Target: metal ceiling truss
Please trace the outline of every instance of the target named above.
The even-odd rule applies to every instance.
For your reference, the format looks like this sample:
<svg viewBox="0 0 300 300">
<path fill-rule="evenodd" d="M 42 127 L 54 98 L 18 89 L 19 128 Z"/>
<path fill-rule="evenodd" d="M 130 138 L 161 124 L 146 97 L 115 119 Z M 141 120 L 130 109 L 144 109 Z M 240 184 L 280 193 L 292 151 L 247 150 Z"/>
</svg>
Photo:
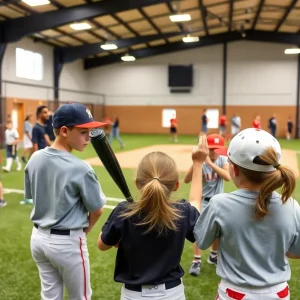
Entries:
<svg viewBox="0 0 300 300">
<path fill-rule="evenodd" d="M 246 35 L 243 39 L 240 32 L 236 31 L 228 31 L 228 32 L 219 34 L 202 37 L 199 42 L 191 43 L 187 43 L 179 42 L 171 43 L 167 45 L 159 46 L 151 48 L 147 48 L 131 51 L 130 54 L 134 56 L 138 59 L 152 56 L 157 55 L 170 53 L 178 51 L 187 50 L 202 47 L 225 43 L 226 42 L 230 42 L 244 40 L 265 42 L 278 43 L 282 43 L 296 45 L 300 45 L 300 34 L 294 33 L 271 32 L 267 31 L 259 31 L 249 30 L 245 31 Z M 120 59 L 123 54 L 116 54 L 110 56 L 100 57 L 89 59 L 84 59 L 84 68 L 89 69 L 106 65 L 114 63 L 120 62 Z"/>
<path fill-rule="evenodd" d="M 174 0 L 133 0 L 129 1 L 111 0 L 105 0 L 98 2 L 93 2 L 85 4 L 43 13 L 34 14 L 29 16 L 14 19 L 10 19 L 0 23 L 0 43 L 6 43 L 18 41 L 22 38 L 31 34 L 49 29 L 51 29 L 71 23 L 106 15 L 111 15 L 123 11 L 131 10 L 162 3 L 168 3 Z"/>
<path fill-rule="evenodd" d="M 290 6 L 287 8 L 285 13 L 282 18 L 279 22 L 275 30 L 275 32 L 277 32 L 283 24 L 287 18 L 292 9 L 294 8 L 298 1 L 299 0 L 292 0 Z"/>
<path fill-rule="evenodd" d="M 101 43 L 95 43 L 93 44 L 89 44 L 80 46 L 70 47 L 61 47 L 55 48 L 55 52 L 59 53 L 60 59 L 60 63 L 68 63 L 72 62 L 77 59 L 80 59 L 103 52 L 107 52 L 107 51 L 100 49 Z M 115 40 L 109 42 L 115 44 L 120 48 L 125 48 L 124 51 L 125 52 L 127 48 L 137 44 L 146 43 L 160 39 L 165 39 L 181 35 L 188 32 L 181 33 L 183 32 L 172 32 L 174 33 L 159 34 L 135 37 L 131 38 Z"/>
</svg>

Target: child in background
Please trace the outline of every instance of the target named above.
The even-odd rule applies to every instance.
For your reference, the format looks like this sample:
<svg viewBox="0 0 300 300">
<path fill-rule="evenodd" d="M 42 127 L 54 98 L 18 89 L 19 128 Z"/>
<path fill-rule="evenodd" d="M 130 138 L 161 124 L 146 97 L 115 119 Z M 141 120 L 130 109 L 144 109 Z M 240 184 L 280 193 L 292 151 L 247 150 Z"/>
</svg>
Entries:
<svg viewBox="0 0 300 300">
<path fill-rule="evenodd" d="M 6 172 L 10 172 L 13 160 L 15 160 L 15 161 L 17 165 L 17 171 L 21 171 L 22 165 L 17 155 L 17 145 L 19 141 L 19 134 L 17 130 L 18 129 L 13 128 L 13 126 L 12 121 L 7 121 L 6 126 L 5 134 L 6 152 L 6 166 L 1 167 Z"/>
<path fill-rule="evenodd" d="M 253 121 L 252 123 L 252 127 L 258 129 L 262 128 L 261 127 L 261 118 L 258 114 Z"/>
<path fill-rule="evenodd" d="M 292 119 L 293 118 L 289 117 L 287 123 L 287 132 L 286 134 L 287 140 L 290 140 L 294 125 L 293 124 Z"/>
<path fill-rule="evenodd" d="M 210 199 L 215 195 L 224 192 L 224 180 L 229 181 L 230 177 L 228 167 L 227 157 L 221 156 L 216 154 L 215 150 L 224 147 L 225 141 L 223 137 L 217 134 L 211 134 L 207 136 L 207 141 L 209 150 L 209 154 L 202 166 L 203 178 L 202 176 L 203 193 L 201 201 L 201 214 L 209 203 Z M 194 276 L 200 275 L 201 267 L 201 250 L 194 243 L 194 259 L 190 268 L 189 273 Z M 217 265 L 218 248 L 218 244 L 216 240 L 212 245 L 210 256 L 207 260 L 209 264 Z M 191 182 L 193 173 L 193 165 L 186 173 L 184 178 L 184 182 L 187 183 Z"/>
<path fill-rule="evenodd" d="M 178 136 L 177 132 L 178 122 L 175 115 L 174 114 L 170 120 L 170 140 L 173 141 L 178 142 Z"/>
<path fill-rule="evenodd" d="M 227 151 L 215 150 L 219 153 L 224 154 L 228 153 L 229 169 L 232 180 L 238 189 L 230 193 L 218 194 L 211 199 L 210 204 L 203 212 L 197 222 L 194 231 L 198 248 L 207 249 L 216 238 L 220 239 L 217 275 L 222 278 L 218 288 L 217 300 L 237 299 L 254 300 L 290 299 L 288 284 L 291 274 L 290 266 L 287 257 L 294 258 L 300 258 L 300 206 L 291 196 L 295 188 L 296 182 L 295 176 L 289 168 L 280 165 L 281 149 L 277 140 L 266 131 L 250 128 L 243 131 L 233 138 Z M 198 187 L 198 200 L 201 200 L 201 189 Z M 282 187 L 282 196 L 275 191 Z"/>
<path fill-rule="evenodd" d="M 219 128 L 220 132 L 219 132 L 221 136 L 225 137 L 226 129 L 227 122 L 226 117 L 226 115 L 221 115 L 219 121 Z"/>
<path fill-rule="evenodd" d="M 193 227 L 199 215 L 198 210 L 185 200 L 177 201 L 171 200 L 171 194 L 179 188 L 179 174 L 174 160 L 166 154 L 161 152 L 152 152 L 145 156 L 140 163 L 137 170 L 136 186 L 140 191 L 140 200 L 134 203 L 122 202 L 115 208 L 104 225 L 98 241 L 99 250 L 105 251 L 117 245 L 118 249 L 115 270 L 115 281 L 123 283 L 121 295 L 121 300 L 151 299 L 160 300 L 185 300 L 184 289 L 181 278 L 185 274 L 179 263 L 183 250 L 185 239 L 194 242 Z M 192 156 L 195 172 L 192 185 L 202 186 L 198 179 L 202 176 L 202 164 L 206 159 L 208 152 L 206 138 L 201 136 L 198 147 L 194 149 Z"/>
</svg>

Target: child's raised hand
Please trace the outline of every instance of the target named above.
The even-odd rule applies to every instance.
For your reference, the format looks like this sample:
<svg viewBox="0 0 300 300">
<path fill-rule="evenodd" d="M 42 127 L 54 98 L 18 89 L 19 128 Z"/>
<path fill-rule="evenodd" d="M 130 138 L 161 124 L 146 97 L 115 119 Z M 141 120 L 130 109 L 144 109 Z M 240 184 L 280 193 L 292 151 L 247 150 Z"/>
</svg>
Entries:
<svg viewBox="0 0 300 300">
<path fill-rule="evenodd" d="M 199 141 L 198 145 L 194 147 L 192 154 L 192 158 L 193 162 L 198 162 L 203 163 L 206 159 L 208 155 L 209 151 L 207 141 L 207 139 L 205 135 L 199 137 Z"/>
</svg>

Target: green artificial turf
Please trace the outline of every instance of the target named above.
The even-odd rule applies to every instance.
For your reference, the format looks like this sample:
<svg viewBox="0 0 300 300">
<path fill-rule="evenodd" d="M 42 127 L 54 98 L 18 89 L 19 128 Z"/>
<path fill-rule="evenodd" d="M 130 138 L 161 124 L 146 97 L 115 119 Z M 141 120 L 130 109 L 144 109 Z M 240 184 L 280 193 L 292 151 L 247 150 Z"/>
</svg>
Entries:
<svg viewBox="0 0 300 300">
<path fill-rule="evenodd" d="M 36 266 L 32 259 L 29 246 L 32 227 L 29 217 L 31 210 L 31 205 L 20 205 L 19 203 L 23 198 L 22 194 L 11 193 L 5 195 L 8 205 L 0 210 L 0 233 L 1 237 L 0 248 L 0 300 L 40 300 L 40 283 Z M 101 252 L 96 248 L 96 241 L 102 225 L 108 217 L 110 210 L 106 209 L 98 224 L 88 236 L 91 270 L 91 280 L 93 291 L 93 299 L 109 300 L 114 299 L 119 299 L 120 291 L 120 285 L 113 281 L 114 266 L 116 250 Z M 215 273 L 216 268 L 206 262 L 208 251 L 204 251 L 202 255 L 202 267 L 201 276 L 195 277 L 186 274 L 183 278 L 186 294 L 188 300 L 215 299 L 217 287 L 219 280 Z M 121 135 L 126 145 L 125 150 L 120 150 L 116 140 L 113 144 L 113 149 L 117 152 L 159 144 L 171 144 L 167 135 Z M 105 194 L 109 197 L 122 198 L 122 195 L 103 167 L 94 167 Z M 13 171 L 9 174 L 1 173 L 1 180 L 5 188 L 23 189 L 23 172 Z M 290 282 L 291 294 L 291 299 L 295 300 L 300 299 L 299 293 L 300 281 L 300 261 L 293 260 L 291 264 L 292 268 L 292 278 Z M 187 274 L 193 256 L 192 244 L 186 242 L 181 262 L 183 268 Z M 134 184 L 135 169 L 123 169 L 124 173 L 133 196 L 138 196 Z M 181 182 L 179 190 L 173 196 L 177 198 L 188 198 L 189 186 L 182 182 L 183 174 L 180 174 Z M 300 141 L 290 141 L 280 140 L 283 148 L 296 150 L 300 149 Z M 179 144 L 196 144 L 196 136 L 180 136 Z M 92 147 L 90 145 L 84 153 L 75 153 L 82 158 L 88 158 L 96 156 Z M 234 189 L 232 182 L 225 183 L 225 190 L 230 191 Z M 295 194 L 296 199 L 300 200 L 299 178 Z M 108 201 L 109 206 L 116 203 Z"/>
</svg>

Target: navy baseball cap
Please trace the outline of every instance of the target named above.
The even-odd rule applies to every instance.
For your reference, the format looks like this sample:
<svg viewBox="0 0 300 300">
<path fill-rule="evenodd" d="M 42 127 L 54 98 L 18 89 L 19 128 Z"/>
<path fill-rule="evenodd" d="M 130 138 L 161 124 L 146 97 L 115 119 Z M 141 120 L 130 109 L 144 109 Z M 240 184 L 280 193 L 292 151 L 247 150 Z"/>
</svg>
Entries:
<svg viewBox="0 0 300 300">
<path fill-rule="evenodd" d="M 73 126 L 79 128 L 94 128 L 101 127 L 107 125 L 107 123 L 94 121 L 93 117 L 89 109 L 85 106 L 79 103 L 70 103 L 63 105 L 56 110 L 53 116 L 53 128 L 61 128 L 63 125 L 68 127 Z"/>
</svg>

